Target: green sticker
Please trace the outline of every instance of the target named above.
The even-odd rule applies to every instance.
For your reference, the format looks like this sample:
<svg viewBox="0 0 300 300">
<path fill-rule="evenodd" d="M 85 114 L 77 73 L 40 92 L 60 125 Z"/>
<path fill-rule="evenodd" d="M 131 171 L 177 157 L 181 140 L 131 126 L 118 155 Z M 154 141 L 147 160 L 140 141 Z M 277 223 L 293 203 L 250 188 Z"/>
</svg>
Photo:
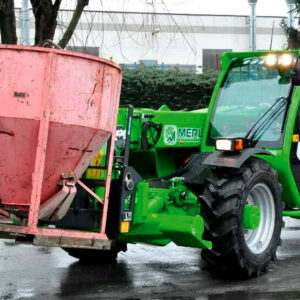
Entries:
<svg viewBox="0 0 300 300">
<path fill-rule="evenodd" d="M 177 126 L 175 125 L 166 125 L 164 128 L 164 143 L 167 145 L 175 145 L 177 142 Z"/>
</svg>

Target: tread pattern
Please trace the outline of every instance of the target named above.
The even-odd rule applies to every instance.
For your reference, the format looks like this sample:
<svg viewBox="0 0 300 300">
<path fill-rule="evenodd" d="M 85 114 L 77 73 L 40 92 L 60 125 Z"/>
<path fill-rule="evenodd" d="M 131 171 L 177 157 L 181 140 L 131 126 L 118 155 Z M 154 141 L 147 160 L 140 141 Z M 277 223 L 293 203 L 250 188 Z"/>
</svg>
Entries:
<svg viewBox="0 0 300 300">
<path fill-rule="evenodd" d="M 208 268 L 215 271 L 225 273 L 230 273 L 238 276 L 249 277 L 258 276 L 266 270 L 271 260 L 275 260 L 277 247 L 280 243 L 280 233 L 283 224 L 281 214 L 282 205 L 280 201 L 281 186 L 278 182 L 277 172 L 271 168 L 267 162 L 252 157 L 248 162 L 239 169 L 216 168 L 208 179 L 201 199 L 201 209 L 205 224 L 205 229 L 204 238 L 213 242 L 213 250 L 202 250 L 202 258 Z M 241 227 L 242 214 L 244 202 L 246 198 L 248 185 L 257 176 L 263 176 L 270 181 L 274 198 L 276 213 L 276 219 L 274 233 L 269 246 L 259 257 L 253 257 L 243 240 L 243 230 Z"/>
</svg>

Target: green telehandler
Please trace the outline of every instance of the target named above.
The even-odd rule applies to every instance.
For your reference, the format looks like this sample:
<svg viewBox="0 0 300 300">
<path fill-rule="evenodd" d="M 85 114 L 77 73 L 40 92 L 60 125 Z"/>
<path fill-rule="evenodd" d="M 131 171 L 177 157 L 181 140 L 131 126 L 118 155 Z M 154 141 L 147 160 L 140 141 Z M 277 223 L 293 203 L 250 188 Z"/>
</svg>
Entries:
<svg viewBox="0 0 300 300">
<path fill-rule="evenodd" d="M 299 108 L 300 92 L 300 64 L 298 51 L 260 51 L 262 52 L 224 53 L 222 59 L 222 69 L 208 108 L 191 111 L 172 111 L 165 105 L 157 110 L 128 106 L 120 107 L 118 112 L 112 173 L 108 172 L 110 166 L 107 159 L 110 152 L 110 142 L 103 146 L 84 173 L 77 185 L 77 192 L 73 201 L 63 216 L 57 219 L 39 219 L 39 230 L 32 233 L 34 245 L 60 246 L 71 255 L 84 261 L 103 263 L 115 261 L 119 251 L 125 251 L 127 243 L 143 243 L 160 246 L 173 242 L 177 245 L 202 249 L 202 259 L 207 268 L 224 273 L 230 272 L 238 276 L 249 277 L 257 276 L 266 271 L 270 262 L 276 258 L 276 251 L 281 242 L 280 236 L 284 217 L 300 218 L 300 138 L 300 112 Z M 91 233 L 98 232 L 102 215 L 107 215 L 105 234 L 110 239 L 94 240 L 76 239 L 44 235 L 52 232 L 53 228 L 63 231 L 68 229 Z M 14 219 L 14 226 L 0 225 L 0 233 L 21 233 L 22 241 L 29 231 L 16 229 L 20 221 Z M 111 181 L 108 202 L 103 203 L 106 193 L 105 188 L 107 180 Z M 23 216 L 14 210 L 15 215 L 21 220 Z"/>
<path fill-rule="evenodd" d="M 221 272 L 231 272 L 246 277 L 257 276 L 266 270 L 271 260 L 275 260 L 277 247 L 281 244 L 280 235 L 284 223 L 281 216 L 300 217 L 300 203 L 299 190 L 300 186 L 299 109 L 300 90 L 298 86 L 300 82 L 300 65 L 297 51 L 273 51 L 271 52 L 225 53 L 222 59 L 222 70 L 210 102 L 208 109 L 188 112 L 173 112 L 163 105 L 159 110 L 124 108 L 119 108 L 114 170 L 109 212 L 109 229 L 112 238 L 118 240 L 118 245 L 125 243 L 144 243 L 162 246 L 172 242 L 180 246 L 196 247 L 202 249 L 202 258 L 208 268 Z M 90 251 L 76 253 L 77 249 L 71 249 L 72 254 L 82 259 L 90 257 Z M 85 174 L 86 180 L 91 181 L 96 171 L 92 164 Z M 116 256 L 118 251 L 112 250 Z M 100 259 L 101 255 L 95 254 Z"/>
</svg>

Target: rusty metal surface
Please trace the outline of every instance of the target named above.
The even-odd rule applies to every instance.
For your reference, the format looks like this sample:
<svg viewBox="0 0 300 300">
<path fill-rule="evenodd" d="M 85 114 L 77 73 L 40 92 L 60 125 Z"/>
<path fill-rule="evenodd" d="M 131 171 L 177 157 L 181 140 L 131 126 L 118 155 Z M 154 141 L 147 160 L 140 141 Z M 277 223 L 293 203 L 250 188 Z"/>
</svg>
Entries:
<svg viewBox="0 0 300 300">
<path fill-rule="evenodd" d="M 77 238 L 60 236 L 36 236 L 33 241 L 33 245 L 52 247 L 58 247 L 75 248 L 96 249 L 108 250 L 111 249 L 112 242 L 109 240 L 101 240 Z"/>
<path fill-rule="evenodd" d="M 42 203 L 57 192 L 57 186 L 61 173 L 74 171 L 79 177 L 95 153 L 111 135 L 115 125 L 115 116 L 119 101 L 121 73 L 117 65 L 103 59 L 61 50 L 32 47 L 10 46 L 0 46 L 0 142 L 1 146 L 0 159 L 0 194 L 3 204 L 10 205 L 29 205 L 33 192 L 38 196 L 40 192 Z"/>
<path fill-rule="evenodd" d="M 114 144 L 114 135 L 121 85 L 121 73 L 118 65 L 103 59 L 68 51 L 33 47 L 13 46 L 0 46 L 0 142 L 1 146 L 0 157 L 0 197 L 3 205 L 22 207 L 29 211 L 27 226 L 15 226 L 0 224 L 0 230 L 4 233 L 90 239 L 107 240 L 105 230 Z M 42 228 L 37 228 L 40 205 L 44 203 L 59 192 L 58 184 L 63 173 L 74 173 L 76 178 L 80 178 L 90 162 L 102 146 L 109 139 L 109 148 L 107 178 L 105 184 L 106 189 L 102 214 L 102 223 L 98 233 L 56 229 Z"/>
<path fill-rule="evenodd" d="M 77 191 L 75 184 L 76 182 L 74 178 L 72 179 L 66 179 L 62 180 L 62 186 L 61 190 L 52 197 L 42 204 L 39 209 L 39 220 L 52 221 L 57 221 L 63 218 L 67 212 L 71 205 L 73 201 Z"/>
<path fill-rule="evenodd" d="M 108 240 L 106 234 L 102 232 L 99 233 L 95 232 L 87 232 L 83 231 L 71 230 L 51 228 L 40 228 L 28 226 L 21 226 L 6 224 L 0 224 L 0 233 L 3 234 L 7 233 L 12 236 L 23 235 L 21 236 L 30 235 L 39 235 L 43 236 L 62 237 L 81 238 L 99 240 Z"/>
</svg>

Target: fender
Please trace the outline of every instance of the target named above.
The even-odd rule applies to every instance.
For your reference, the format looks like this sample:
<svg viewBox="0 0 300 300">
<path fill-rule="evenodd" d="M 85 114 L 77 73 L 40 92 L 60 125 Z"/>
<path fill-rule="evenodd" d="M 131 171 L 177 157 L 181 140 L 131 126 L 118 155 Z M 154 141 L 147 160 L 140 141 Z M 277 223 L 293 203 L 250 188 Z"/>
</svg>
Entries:
<svg viewBox="0 0 300 300">
<path fill-rule="evenodd" d="M 261 154 L 273 155 L 272 153 L 264 149 L 260 148 L 249 148 L 239 152 L 228 152 L 216 151 L 208 156 L 203 162 L 204 165 L 210 166 L 223 167 L 236 168 L 240 168 L 244 163 L 247 159 L 254 155 Z"/>
</svg>

